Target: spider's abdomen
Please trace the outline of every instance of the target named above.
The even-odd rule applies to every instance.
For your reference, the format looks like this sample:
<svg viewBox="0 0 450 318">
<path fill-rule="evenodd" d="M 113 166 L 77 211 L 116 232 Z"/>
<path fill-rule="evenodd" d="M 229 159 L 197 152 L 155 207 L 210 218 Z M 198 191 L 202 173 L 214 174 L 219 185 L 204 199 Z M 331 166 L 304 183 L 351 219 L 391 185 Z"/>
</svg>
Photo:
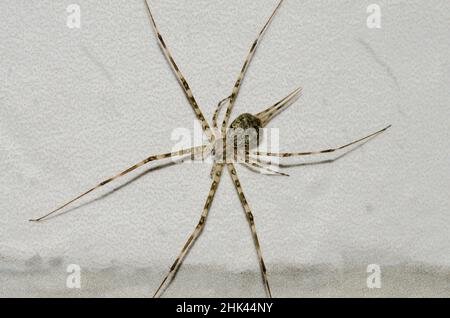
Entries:
<svg viewBox="0 0 450 318">
<path fill-rule="evenodd" d="M 236 118 L 232 123 L 227 133 L 227 144 L 234 144 L 235 140 L 237 141 L 238 147 L 247 144 L 247 148 L 249 146 L 250 149 L 256 147 L 259 141 L 259 130 L 263 127 L 260 119 L 253 115 L 248 113 L 244 113 Z"/>
<path fill-rule="evenodd" d="M 248 113 L 244 113 L 236 118 L 232 123 L 230 126 L 230 128 L 235 130 L 238 129 L 246 130 L 251 129 L 258 130 L 262 127 L 261 120 L 255 116 L 251 114 Z"/>
</svg>

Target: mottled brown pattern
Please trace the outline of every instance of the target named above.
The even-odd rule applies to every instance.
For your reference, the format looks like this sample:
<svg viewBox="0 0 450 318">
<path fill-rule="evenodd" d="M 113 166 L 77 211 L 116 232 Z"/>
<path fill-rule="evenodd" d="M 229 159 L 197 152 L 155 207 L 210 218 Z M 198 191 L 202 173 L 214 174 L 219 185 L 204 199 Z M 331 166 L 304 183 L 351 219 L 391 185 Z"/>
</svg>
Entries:
<svg viewBox="0 0 450 318">
<path fill-rule="evenodd" d="M 248 113 L 245 113 L 240 115 L 234 120 L 230 126 L 232 130 L 240 129 L 244 130 L 253 129 L 257 131 L 261 128 L 262 128 L 261 121 L 259 118 L 253 115 Z"/>
</svg>

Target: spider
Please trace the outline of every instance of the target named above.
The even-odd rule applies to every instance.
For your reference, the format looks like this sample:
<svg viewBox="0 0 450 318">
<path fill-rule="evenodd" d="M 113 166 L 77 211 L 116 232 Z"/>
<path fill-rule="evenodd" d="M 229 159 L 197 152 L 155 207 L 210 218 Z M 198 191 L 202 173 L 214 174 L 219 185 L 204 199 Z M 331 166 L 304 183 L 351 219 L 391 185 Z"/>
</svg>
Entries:
<svg viewBox="0 0 450 318">
<path fill-rule="evenodd" d="M 187 253 L 201 233 L 204 227 L 224 169 L 226 167 L 231 177 L 249 224 L 257 254 L 265 290 L 268 296 L 272 297 L 267 271 L 256 229 L 254 217 L 245 195 L 235 167 L 236 162 L 259 172 L 280 175 L 287 175 L 269 168 L 268 162 L 260 158 L 274 157 L 281 158 L 290 157 L 311 156 L 334 153 L 354 145 L 367 141 L 391 127 L 390 125 L 376 132 L 359 139 L 338 147 L 318 151 L 277 153 L 254 151 L 259 144 L 260 132 L 273 118 L 292 104 L 301 94 L 303 88 L 298 88 L 273 105 L 259 113 L 255 114 L 244 113 L 240 115 L 228 126 L 231 114 L 247 70 L 261 40 L 277 12 L 285 0 L 280 1 L 263 27 L 251 47 L 230 95 L 218 103 L 212 119 L 212 128 L 204 116 L 184 76 L 175 61 L 168 47 L 159 30 L 147 0 L 144 0 L 150 22 L 154 31 L 163 54 L 171 67 L 208 139 L 209 144 L 156 155 L 152 155 L 118 174 L 99 183 L 94 187 L 45 215 L 29 221 L 37 222 L 41 221 L 97 189 L 151 162 L 171 158 L 190 156 L 195 157 L 201 154 L 203 159 L 205 154 L 213 157 L 213 166 L 211 172 L 212 183 L 198 223 L 152 297 L 158 297 L 162 292 L 162 288 L 173 279 Z M 221 126 L 218 125 L 218 117 L 224 104 L 228 105 Z M 232 159 L 228 156 L 230 147 L 233 151 Z M 244 145 L 244 151 L 240 150 L 239 145 Z M 328 160 L 333 161 L 338 158 Z"/>
</svg>

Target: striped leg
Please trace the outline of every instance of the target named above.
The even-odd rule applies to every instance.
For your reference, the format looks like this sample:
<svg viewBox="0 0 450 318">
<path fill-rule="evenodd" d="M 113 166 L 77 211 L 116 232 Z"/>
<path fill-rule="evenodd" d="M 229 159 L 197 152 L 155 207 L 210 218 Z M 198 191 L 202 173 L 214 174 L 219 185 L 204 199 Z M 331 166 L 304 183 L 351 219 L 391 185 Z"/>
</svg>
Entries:
<svg viewBox="0 0 450 318">
<path fill-rule="evenodd" d="M 202 127 L 208 138 L 211 143 L 214 139 L 214 135 L 197 102 L 188 83 L 175 61 L 160 32 L 157 26 L 154 18 L 150 8 L 148 4 L 147 0 L 144 0 L 153 28 L 156 34 L 161 48 L 166 58 L 174 72 L 184 92 L 196 115 L 198 119 L 201 123 Z"/>
<path fill-rule="evenodd" d="M 230 96 L 220 101 L 217 106 L 213 115 L 212 122 L 213 120 L 213 129 L 217 130 L 219 129 L 218 124 L 218 117 L 223 106 L 230 98 Z M 218 169 L 217 163 L 214 162 L 210 173 L 211 178 L 213 178 L 214 175 L 216 170 Z"/>
<path fill-rule="evenodd" d="M 176 273 L 182 262 L 185 256 L 196 240 L 200 234 L 203 229 L 213 200 L 219 183 L 220 181 L 223 169 L 223 164 L 219 164 L 218 169 L 215 175 L 205 204 L 199 221 L 196 227 L 192 233 L 183 247 L 180 253 L 173 264 L 156 291 L 152 297 L 156 297 L 170 276 Z"/>
<path fill-rule="evenodd" d="M 216 172 L 219 168 L 219 165 L 215 162 L 214 162 L 210 172 L 210 176 L 212 180 L 213 179 Z"/>
<path fill-rule="evenodd" d="M 367 140 L 380 134 L 384 132 L 392 126 L 390 125 L 376 132 L 364 137 L 339 147 L 324 150 L 318 151 L 304 152 L 282 153 L 260 152 L 256 152 L 254 153 L 258 156 L 269 157 L 288 157 L 303 156 L 320 155 L 318 154 L 332 153 L 346 148 L 356 144 Z"/>
<path fill-rule="evenodd" d="M 276 175 L 283 176 L 289 176 L 289 175 L 272 169 L 272 168 L 268 167 L 265 165 L 260 161 L 259 162 L 256 160 L 250 157 L 246 158 L 248 159 L 242 159 L 238 162 L 252 171 L 257 171 L 262 174 Z"/>
<path fill-rule="evenodd" d="M 246 214 L 251 230 L 259 260 L 261 270 L 266 290 L 267 290 L 269 297 L 272 297 L 270 288 L 268 278 L 266 267 L 264 262 L 260 245 L 256 230 L 254 219 L 253 215 L 250 208 L 245 196 L 242 188 L 235 168 L 233 164 L 229 163 L 227 166 L 234 184 L 239 196 L 239 198 Z"/>
<path fill-rule="evenodd" d="M 213 127 L 214 129 L 218 129 L 218 122 L 217 124 L 219 113 L 223 106 L 231 97 L 230 96 L 220 101 L 217 106 L 213 115 Z"/>
<path fill-rule="evenodd" d="M 202 153 L 206 146 L 201 146 L 199 147 L 194 147 L 189 149 L 185 149 L 170 153 L 155 155 L 150 156 L 138 163 L 118 174 L 114 176 L 99 183 L 99 184 L 66 203 L 56 209 L 45 215 L 36 219 L 30 219 L 30 221 L 39 222 L 53 214 L 59 211 L 72 203 L 80 199 L 86 195 L 101 187 L 137 169 L 150 162 L 168 158 L 192 154 Z"/>
<path fill-rule="evenodd" d="M 255 53 L 259 43 L 263 35 L 267 29 L 270 23 L 273 19 L 276 13 L 282 4 L 284 0 L 281 0 L 266 23 L 263 27 L 258 36 L 251 47 L 247 57 L 241 70 L 238 78 L 235 84 L 229 101 L 224 120 L 222 124 L 222 135 L 225 135 L 225 131 L 227 127 L 235 101 L 240 90 L 245 74 L 252 59 Z"/>
</svg>

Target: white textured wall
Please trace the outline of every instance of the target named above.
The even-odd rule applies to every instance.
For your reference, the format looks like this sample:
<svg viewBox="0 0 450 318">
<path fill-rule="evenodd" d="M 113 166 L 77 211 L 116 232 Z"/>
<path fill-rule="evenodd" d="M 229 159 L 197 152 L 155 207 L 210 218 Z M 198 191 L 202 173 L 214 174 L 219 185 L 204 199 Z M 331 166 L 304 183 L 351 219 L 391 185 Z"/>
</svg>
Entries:
<svg viewBox="0 0 450 318">
<path fill-rule="evenodd" d="M 334 163 L 292 168 L 290 178 L 262 176 L 239 168 L 242 184 L 252 207 L 275 295 L 372 295 L 365 287 L 367 264 L 380 264 L 385 274 L 382 289 L 375 295 L 449 295 L 450 252 L 449 165 L 450 1 L 378 1 L 382 9 L 382 29 L 367 29 L 366 22 L 368 1 L 306 1 L 286 0 L 254 58 L 235 108 L 236 112 L 258 112 L 302 84 L 305 96 L 270 125 L 281 129 L 281 148 L 285 151 L 307 151 L 340 145 L 391 123 L 394 128 Z M 194 115 L 157 45 L 142 0 L 78 1 L 31 1 L 3 0 L 0 5 L 0 296 L 89 295 L 145 296 L 153 291 L 196 224 L 210 186 L 209 164 L 173 166 L 155 171 L 127 184 L 144 169 L 85 199 L 80 208 L 41 224 L 26 222 L 149 155 L 172 149 L 171 131 L 178 126 L 193 129 Z M 154 0 L 150 1 L 161 30 L 207 118 L 211 118 L 216 102 L 229 95 L 250 45 L 277 1 Z M 166 295 L 264 296 L 256 255 L 245 217 L 227 172 L 221 182 L 205 229 Z M 65 266 L 71 263 L 80 264 L 85 274 L 81 291 L 68 291 L 65 287 Z M 81 30 L 66 27 L 66 7 L 74 2 L 81 4 Z"/>
</svg>

